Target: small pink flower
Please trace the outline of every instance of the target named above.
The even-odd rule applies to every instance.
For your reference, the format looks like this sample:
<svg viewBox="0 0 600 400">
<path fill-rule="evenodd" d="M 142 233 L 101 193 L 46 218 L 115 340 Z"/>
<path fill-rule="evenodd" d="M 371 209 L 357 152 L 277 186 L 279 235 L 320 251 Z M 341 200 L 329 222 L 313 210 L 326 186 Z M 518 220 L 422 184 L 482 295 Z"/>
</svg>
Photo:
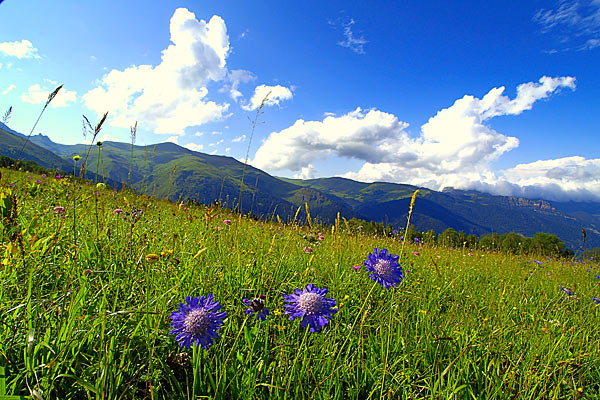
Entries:
<svg viewBox="0 0 600 400">
<path fill-rule="evenodd" d="M 118 215 L 122 214 L 123 212 L 123 210 L 119 208 L 118 208 L 114 210 L 113 209 L 113 214 Z"/>
<path fill-rule="evenodd" d="M 355 265 L 351 267 L 353 268 L 352 269 L 356 270 L 355 271 L 360 269 L 361 267 L 361 265 Z"/>
<path fill-rule="evenodd" d="M 324 240 L 324 235 L 320 232 L 317 233 L 318 239 L 319 240 L 321 241 Z"/>
<path fill-rule="evenodd" d="M 46 178 L 48 176 L 46 174 L 42 174 L 41 176 L 42 178 Z"/>
<path fill-rule="evenodd" d="M 420 253 L 418 251 L 414 251 L 411 253 L 415 256 L 419 256 Z"/>
<path fill-rule="evenodd" d="M 472 253 L 468 253 L 469 258 L 470 257 L 473 257 L 473 254 Z"/>
<path fill-rule="evenodd" d="M 53 212 L 57 214 L 61 214 L 65 213 L 65 208 L 61 206 L 57 206 L 53 208 Z"/>
<path fill-rule="evenodd" d="M 57 174 L 55 178 L 58 180 L 62 179 L 62 175 L 61 174 Z"/>
<path fill-rule="evenodd" d="M 303 249 L 305 253 L 309 254 L 313 252 L 313 249 L 311 247 L 307 246 L 305 247 L 303 248 L 305 249 Z"/>
<path fill-rule="evenodd" d="M 226 219 L 224 221 L 223 219 L 223 224 L 227 225 L 231 225 L 232 222 L 230 221 L 232 220 Z"/>
</svg>

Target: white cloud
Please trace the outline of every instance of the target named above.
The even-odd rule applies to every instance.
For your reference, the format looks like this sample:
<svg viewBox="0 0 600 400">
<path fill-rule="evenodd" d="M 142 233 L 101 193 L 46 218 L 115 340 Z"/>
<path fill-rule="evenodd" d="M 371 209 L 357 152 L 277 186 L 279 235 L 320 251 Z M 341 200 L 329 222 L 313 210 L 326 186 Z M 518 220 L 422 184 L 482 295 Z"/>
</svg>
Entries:
<svg viewBox="0 0 600 400">
<path fill-rule="evenodd" d="M 279 105 L 280 101 L 288 100 L 293 97 L 292 92 L 289 88 L 280 85 L 272 86 L 268 86 L 263 84 L 256 87 L 253 95 L 248 104 L 242 106 L 243 109 L 249 111 L 257 109 L 262 103 L 265 98 L 268 99 L 263 103 L 267 106 Z"/>
<path fill-rule="evenodd" d="M 263 169 L 300 171 L 297 176 L 314 177 L 315 171 L 312 166 L 315 161 L 336 157 L 349 158 L 365 162 L 358 171 L 348 172 L 343 176 L 362 181 L 383 181 L 412 184 L 439 190 L 447 186 L 459 188 L 480 188 L 482 184 L 493 186 L 506 178 L 499 177 L 490 170 L 490 163 L 519 145 L 518 139 L 497 132 L 485 123 L 494 117 L 504 115 L 517 115 L 532 108 L 533 102 L 546 98 L 563 87 L 575 89 L 575 79 L 570 77 L 542 77 L 538 83 L 529 82 L 518 86 L 516 98 L 512 99 L 504 95 L 504 87 L 494 88 L 480 99 L 469 95 L 455 101 L 453 105 L 440 111 L 421 127 L 418 137 L 411 137 L 407 131 L 408 124 L 392 114 L 373 109 L 366 111 L 359 108 L 340 117 L 328 116 L 321 121 L 309 121 L 299 120 L 293 125 L 279 132 L 272 132 L 256 153 L 252 165 Z M 505 182 L 508 188 L 512 187 L 509 182 Z"/>
<path fill-rule="evenodd" d="M 109 141 L 116 142 L 120 142 L 122 141 L 117 138 L 107 133 L 101 134 L 103 133 L 101 133 L 99 138 L 95 138 L 94 144 L 98 142 L 104 142 Z M 82 143 L 87 145 L 92 144 L 92 137 L 89 137 L 82 142 Z"/>
<path fill-rule="evenodd" d="M 2 69 L 3 64 L 1 62 L 0 65 L 0 69 Z"/>
<path fill-rule="evenodd" d="M 352 30 L 352 26 L 355 22 L 352 18 L 348 23 L 344 24 L 344 34 L 345 40 L 338 42 L 338 45 L 348 48 L 358 54 L 365 54 L 364 45 L 368 43 L 368 42 L 363 36 L 359 37 L 354 37 Z"/>
<path fill-rule="evenodd" d="M 171 136 L 166 139 L 165 142 L 171 143 L 178 144 L 178 141 L 179 137 L 175 135 L 176 136 Z"/>
<path fill-rule="evenodd" d="M 600 159 L 587 159 L 577 156 L 546 160 L 540 160 L 531 163 L 521 164 L 507 170 L 501 171 L 503 178 L 513 186 L 512 192 L 506 194 L 518 195 L 531 198 L 542 198 L 552 200 L 571 200 L 580 201 L 591 200 L 600 201 Z"/>
<path fill-rule="evenodd" d="M 243 70 L 231 70 L 228 75 L 228 79 L 231 81 L 231 86 L 222 88 L 225 90 L 229 90 L 230 97 L 236 101 L 238 100 L 238 98 L 243 96 L 242 93 L 237 89 L 241 83 L 246 83 L 252 81 L 256 79 L 255 75 L 249 71 Z"/>
<path fill-rule="evenodd" d="M 224 139 L 222 139 L 214 143 L 210 143 L 209 146 L 213 146 L 211 147 L 217 146 L 223 143 L 224 141 Z"/>
<path fill-rule="evenodd" d="M 596 0 L 575 0 L 571 1 L 561 1 L 559 6 L 555 9 L 541 9 L 537 11 L 532 20 L 539 24 L 543 33 L 557 33 L 559 42 L 566 46 L 573 45 L 580 50 L 589 50 L 594 48 L 600 46 L 600 1 Z"/>
<path fill-rule="evenodd" d="M 8 42 L 4 42 L 0 43 L 0 52 L 10 56 L 16 57 L 20 59 L 25 58 L 33 58 L 38 59 L 41 57 L 37 54 L 37 50 L 29 40 L 22 40 L 20 41 Z"/>
<path fill-rule="evenodd" d="M 209 153 L 207 154 L 213 155 L 217 153 L 218 149 L 215 149 Z"/>
<path fill-rule="evenodd" d="M 225 152 L 228 153 L 230 152 L 231 148 L 227 147 L 226 149 L 225 147 Z"/>
<path fill-rule="evenodd" d="M 200 125 L 227 117 L 228 104 L 219 104 L 205 99 L 208 93 L 206 86 L 211 81 L 222 81 L 227 75 L 226 60 L 229 53 L 229 40 L 225 23 L 221 17 L 215 15 L 207 22 L 203 20 L 198 21 L 193 13 L 181 7 L 174 12 L 170 22 L 171 44 L 162 53 L 161 62 L 158 66 L 144 65 L 132 66 L 121 71 L 114 69 L 103 77 L 99 86 L 84 95 L 83 99 L 86 106 L 100 115 L 109 110 L 110 125 L 127 128 L 137 120 L 146 128 L 158 133 L 183 135 L 186 127 Z"/>
<path fill-rule="evenodd" d="M 311 163 L 306 167 L 304 167 L 300 169 L 300 173 L 294 175 L 293 177 L 299 179 L 311 179 L 315 178 L 316 174 L 316 170 Z"/>
<path fill-rule="evenodd" d="M 7 94 L 11 91 L 17 87 L 13 84 L 10 84 L 2 93 L 2 95 L 6 95 Z"/>
<path fill-rule="evenodd" d="M 246 135 L 244 134 L 240 136 L 233 139 L 232 138 L 232 142 L 241 142 L 245 140 L 246 139 Z"/>
<path fill-rule="evenodd" d="M 183 146 L 184 147 L 190 150 L 198 152 L 202 150 L 203 150 L 204 146 L 201 144 L 191 143 L 189 143 Z"/>
<path fill-rule="evenodd" d="M 211 135 L 221 135 L 224 133 L 220 131 L 213 131 L 212 130 Z"/>
<path fill-rule="evenodd" d="M 21 95 L 21 100 L 24 102 L 34 104 L 44 104 L 48 99 L 48 97 L 52 91 L 35 83 L 29 87 L 27 91 Z M 77 99 L 76 91 L 69 91 L 63 87 L 57 94 L 50 104 L 50 106 L 56 108 L 69 106 L 71 103 L 75 103 Z"/>
<path fill-rule="evenodd" d="M 194 132 L 194 136 L 198 137 L 202 137 L 204 134 L 204 133 L 199 131 L 195 133 Z"/>
</svg>

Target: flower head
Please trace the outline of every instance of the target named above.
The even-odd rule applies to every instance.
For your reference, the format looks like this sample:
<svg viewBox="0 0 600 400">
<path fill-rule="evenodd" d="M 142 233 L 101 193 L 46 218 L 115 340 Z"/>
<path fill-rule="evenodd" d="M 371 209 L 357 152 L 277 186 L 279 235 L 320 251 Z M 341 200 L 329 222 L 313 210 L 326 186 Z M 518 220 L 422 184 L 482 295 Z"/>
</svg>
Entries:
<svg viewBox="0 0 600 400">
<path fill-rule="evenodd" d="M 573 291 L 565 287 L 563 287 L 559 285 L 559 288 L 564 291 L 567 295 L 571 296 L 575 294 Z"/>
<path fill-rule="evenodd" d="M 224 221 L 223 219 L 223 224 L 227 225 L 231 225 L 232 222 L 230 221 L 232 220 L 226 219 Z"/>
<path fill-rule="evenodd" d="M 256 312 L 256 318 L 265 321 L 267 316 L 270 313 L 268 308 L 266 307 L 264 302 L 265 296 L 260 294 L 259 297 L 251 300 L 243 299 L 244 304 L 249 307 L 246 311 L 246 315 L 251 315 Z"/>
<path fill-rule="evenodd" d="M 375 248 L 373 253 L 370 253 L 364 263 L 366 271 L 373 272 L 368 276 L 385 288 L 394 287 L 404 278 L 403 272 L 398 262 L 400 256 L 396 255 L 388 254 L 388 249 L 383 249 L 379 250 Z"/>
<path fill-rule="evenodd" d="M 80 160 L 81 158 L 81 156 L 77 155 L 73 156 L 72 159 L 76 162 Z"/>
<path fill-rule="evenodd" d="M 594 301 L 596 305 L 600 304 L 600 299 L 598 297 L 594 296 L 592 299 L 592 301 Z"/>
<path fill-rule="evenodd" d="M 119 208 L 113 210 L 113 214 L 118 215 L 122 214 L 123 212 L 123 210 Z"/>
<path fill-rule="evenodd" d="M 53 208 L 53 212 L 57 214 L 64 214 L 65 212 L 65 208 L 61 206 L 56 206 Z"/>
<path fill-rule="evenodd" d="M 327 288 L 317 288 L 312 284 L 308 284 L 304 290 L 295 289 L 294 293 L 287 295 L 283 294 L 284 300 L 289 304 L 285 304 L 285 313 L 290 315 L 289 319 L 292 320 L 296 318 L 302 317 L 301 326 L 303 329 L 309 326 L 311 332 L 317 332 L 324 326 L 329 323 L 329 320 L 333 314 L 337 312 L 336 306 L 336 300 L 332 298 L 324 298 L 327 293 Z"/>
<path fill-rule="evenodd" d="M 181 347 L 189 348 L 193 345 L 199 345 L 205 349 L 212 345 L 213 339 L 219 338 L 217 332 L 223 324 L 223 321 L 226 316 L 226 312 L 218 312 L 221 308 L 220 304 L 214 300 L 212 293 L 206 296 L 196 297 L 186 296 L 185 300 L 187 304 L 180 303 L 177 311 L 171 313 L 171 325 L 174 329 L 169 332 L 175 336 Z"/>
<path fill-rule="evenodd" d="M 303 251 L 308 254 L 310 254 L 314 251 L 313 250 L 310 246 L 305 246 L 307 247 L 304 247 Z"/>
</svg>

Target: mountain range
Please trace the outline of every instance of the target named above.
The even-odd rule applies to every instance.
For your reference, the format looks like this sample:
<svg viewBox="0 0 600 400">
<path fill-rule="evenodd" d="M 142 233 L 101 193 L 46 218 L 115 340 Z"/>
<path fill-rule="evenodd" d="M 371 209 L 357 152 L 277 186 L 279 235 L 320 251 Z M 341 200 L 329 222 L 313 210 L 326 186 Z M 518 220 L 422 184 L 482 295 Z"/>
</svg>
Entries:
<svg viewBox="0 0 600 400">
<path fill-rule="evenodd" d="M 582 227 L 587 231 L 587 248 L 600 247 L 600 202 L 553 202 L 544 200 L 492 195 L 486 193 L 446 188 L 441 192 L 409 185 L 381 182 L 365 183 L 337 177 L 304 180 L 276 177 L 249 165 L 246 166 L 242 184 L 244 164 L 231 157 L 212 155 L 190 150 L 173 143 L 161 143 L 149 146 L 141 146 L 117 142 L 105 142 L 100 146 L 58 144 L 43 134 L 32 135 L 20 159 L 33 161 L 42 166 L 72 172 L 74 167 L 73 155 L 79 155 L 86 160 L 87 177 L 96 173 L 113 187 L 127 184 L 137 191 L 164 198 L 187 200 L 191 199 L 206 204 L 219 200 L 229 206 L 237 206 L 241 185 L 243 189 L 241 209 L 261 217 L 278 215 L 283 219 L 292 219 L 298 208 L 307 202 L 312 217 L 326 223 L 332 222 L 338 213 L 347 219 L 355 218 L 403 227 L 406 223 L 411 196 L 416 189 L 420 189 L 411 220 L 417 230 L 434 230 L 439 233 L 448 228 L 478 235 L 513 232 L 529 237 L 538 232 L 552 233 L 562 239 L 568 248 L 580 250 L 582 246 Z M 16 158 L 26 140 L 26 136 L 0 123 L 0 154 Z M 303 206 L 299 218 L 306 218 Z"/>
</svg>

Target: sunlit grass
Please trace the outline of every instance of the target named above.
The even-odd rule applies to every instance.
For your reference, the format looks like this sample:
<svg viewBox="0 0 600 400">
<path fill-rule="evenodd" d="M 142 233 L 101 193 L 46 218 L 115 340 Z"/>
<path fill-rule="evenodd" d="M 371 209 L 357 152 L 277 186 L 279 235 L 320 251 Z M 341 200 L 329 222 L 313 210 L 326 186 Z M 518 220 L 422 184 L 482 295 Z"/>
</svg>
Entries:
<svg viewBox="0 0 600 400">
<path fill-rule="evenodd" d="M 256 221 L 221 208 L 177 204 L 63 179 L 2 170 L 1 190 L 18 200 L 14 213 L 3 214 L 0 246 L 0 367 L 4 367 L 5 379 L 0 372 L 0 394 L 54 399 L 207 398 L 336 398 L 340 399 L 393 398 L 595 398 L 600 396 L 600 356 L 599 309 L 591 298 L 600 294 L 598 265 L 538 259 L 470 250 L 423 246 L 348 232 L 343 220 L 332 227 L 300 226 L 296 223 Z M 170 315 L 186 296 L 199 296 L 212 293 L 227 313 L 220 335 L 208 349 L 182 349 L 170 333 Z M 328 289 L 328 296 L 336 299 L 338 311 L 318 334 L 306 331 L 284 314 L 283 296 L 310 283 Z M 363 267 L 355 269 L 376 246 L 398 255 L 406 276 L 396 289 L 384 289 L 369 278 Z M 271 313 L 264 323 L 246 314 L 243 300 L 264 294 Z M 559 286 L 567 287 L 576 294 L 569 296 Z"/>
</svg>

